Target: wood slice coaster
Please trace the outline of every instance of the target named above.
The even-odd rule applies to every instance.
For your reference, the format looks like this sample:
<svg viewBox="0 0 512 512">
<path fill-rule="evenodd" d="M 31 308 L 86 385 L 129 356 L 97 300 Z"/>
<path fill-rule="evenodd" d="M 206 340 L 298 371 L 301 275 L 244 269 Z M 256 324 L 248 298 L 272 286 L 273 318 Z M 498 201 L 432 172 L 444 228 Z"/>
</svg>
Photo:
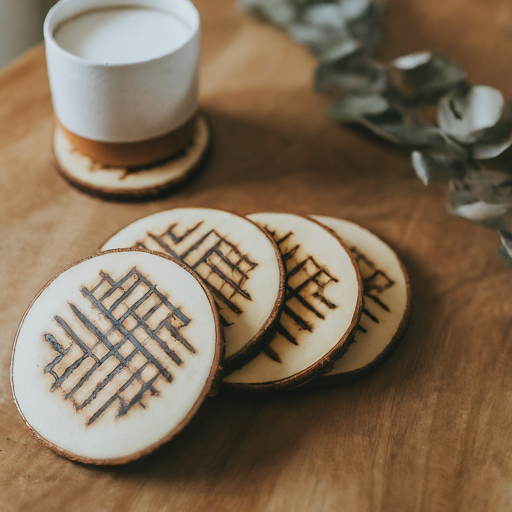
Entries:
<svg viewBox="0 0 512 512">
<path fill-rule="evenodd" d="M 115 168 L 106 166 L 94 161 L 74 148 L 65 136 L 61 128 L 57 127 L 55 131 L 53 145 L 57 168 L 64 178 L 75 187 L 89 194 L 109 199 L 140 199 L 156 196 L 180 186 L 198 171 L 207 155 L 210 147 L 212 134 L 210 125 L 204 113 L 198 116 L 196 133 L 193 141 L 186 151 L 170 159 L 146 168 Z"/>
<path fill-rule="evenodd" d="M 287 272 L 287 278 L 285 304 L 277 332 L 267 348 L 253 360 L 224 379 L 224 384 L 231 389 L 252 392 L 270 392 L 290 389 L 304 384 L 327 370 L 345 349 L 359 322 L 362 306 L 362 284 L 357 265 L 351 253 L 336 235 L 314 220 L 291 214 L 260 213 L 247 216 L 270 232 L 279 246 Z"/>
<path fill-rule="evenodd" d="M 326 384 L 350 381 L 368 374 L 386 359 L 406 331 L 411 311 L 411 291 L 409 279 L 406 270 L 393 250 L 373 233 L 355 223 L 330 217 L 314 216 L 314 218 L 336 232 L 344 241 L 353 253 L 362 275 L 364 291 L 364 304 L 363 313 L 352 343 L 345 354 L 336 362 L 333 370 L 319 379 L 318 383 Z"/>
<path fill-rule="evenodd" d="M 14 399 L 19 411 L 40 442 L 55 452 L 70 459 L 93 464 L 120 464 L 134 460 L 152 451 L 175 436 L 191 419 L 215 384 L 222 351 L 222 328 L 212 295 L 191 270 L 169 258 L 149 251 L 121 250 L 97 254 L 72 265 L 52 279 L 32 302 L 21 323 L 15 341 L 11 363 L 11 382 Z"/>
<path fill-rule="evenodd" d="M 225 362 L 227 373 L 239 367 L 256 355 L 275 333 L 284 301 L 285 272 L 278 247 L 270 236 L 254 223 L 241 216 L 225 211 L 201 208 L 183 208 L 161 212 L 142 219 L 123 229 L 103 245 L 102 250 L 124 247 L 139 247 L 163 252 L 185 263 L 202 277 L 214 296 L 218 306 L 224 330 L 226 343 Z"/>
</svg>

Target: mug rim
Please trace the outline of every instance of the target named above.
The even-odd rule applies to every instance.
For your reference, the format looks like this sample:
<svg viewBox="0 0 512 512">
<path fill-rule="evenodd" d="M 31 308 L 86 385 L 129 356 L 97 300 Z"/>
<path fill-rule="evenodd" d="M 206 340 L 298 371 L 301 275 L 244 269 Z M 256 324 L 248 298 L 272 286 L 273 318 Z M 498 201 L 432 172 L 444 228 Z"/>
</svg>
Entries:
<svg viewBox="0 0 512 512">
<path fill-rule="evenodd" d="M 43 29 L 44 40 L 46 45 L 50 45 L 58 52 L 82 65 L 100 68 L 125 68 L 158 61 L 169 57 L 175 54 L 192 41 L 197 35 L 200 29 L 200 16 L 194 4 L 189 0 L 168 0 L 168 4 L 180 4 L 189 10 L 189 13 L 193 22 L 189 36 L 179 46 L 156 57 L 132 62 L 110 64 L 101 62 L 94 62 L 79 56 L 63 48 L 55 39 L 54 34 L 57 28 L 67 21 L 84 14 L 119 7 L 119 8 L 134 7 L 151 8 L 174 14 L 173 11 L 162 8 L 163 1 L 159 7 L 154 6 L 154 0 L 103 0 L 93 7 L 88 4 L 87 0 L 59 0 L 50 10 L 45 19 Z M 83 4 L 83 9 L 70 16 L 66 17 L 55 23 L 55 17 L 63 7 L 72 3 Z"/>
</svg>

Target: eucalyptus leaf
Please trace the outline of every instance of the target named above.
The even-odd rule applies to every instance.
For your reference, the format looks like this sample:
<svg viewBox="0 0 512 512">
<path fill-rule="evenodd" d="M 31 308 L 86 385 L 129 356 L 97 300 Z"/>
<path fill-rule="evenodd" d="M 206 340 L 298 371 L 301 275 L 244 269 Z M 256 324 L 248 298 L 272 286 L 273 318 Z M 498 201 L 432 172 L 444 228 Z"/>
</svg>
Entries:
<svg viewBox="0 0 512 512">
<path fill-rule="evenodd" d="M 512 206 L 512 174 L 503 171 L 485 170 L 470 170 L 467 174 L 464 179 L 465 184 L 470 188 L 475 197 L 489 204 L 507 204 Z"/>
<path fill-rule="evenodd" d="M 243 9 L 247 10 L 264 19 L 279 26 L 283 27 L 295 21 L 297 14 L 296 8 L 291 1 L 285 0 L 241 0 L 240 4 Z"/>
<path fill-rule="evenodd" d="M 394 122 L 381 115 L 382 116 L 368 116 L 361 120 L 362 124 L 376 134 L 394 143 L 406 146 L 415 147 L 439 146 L 445 144 L 445 139 L 441 131 L 438 127 L 427 124 L 408 123 L 400 122 Z"/>
<path fill-rule="evenodd" d="M 371 0 L 340 0 L 338 3 L 340 11 L 345 19 L 349 20 L 353 20 L 361 18 L 368 14 L 368 13 L 372 8 L 375 3 Z"/>
<path fill-rule="evenodd" d="M 338 4 L 332 3 L 322 3 L 324 4 L 313 5 L 305 10 L 302 16 L 304 22 L 319 27 L 328 27 L 340 30 L 348 34 L 348 30 L 342 10 Z"/>
<path fill-rule="evenodd" d="M 358 52 L 362 49 L 362 44 L 358 41 L 354 39 L 345 39 L 335 44 L 330 47 L 319 56 L 320 62 L 325 63 L 332 63 L 339 62 L 354 54 Z"/>
<path fill-rule="evenodd" d="M 407 55 L 392 61 L 389 65 L 390 72 L 397 87 L 405 93 L 413 97 L 427 99 L 434 99 L 463 84 L 466 80 L 466 74 L 446 56 L 440 53 L 435 53 L 427 51 Z"/>
<path fill-rule="evenodd" d="M 453 214 L 475 222 L 479 222 L 480 223 L 493 220 L 502 216 L 509 210 L 510 206 L 505 204 L 490 204 L 483 201 L 479 201 L 472 203 L 459 206 L 452 210 Z"/>
<path fill-rule="evenodd" d="M 494 229 L 498 231 L 504 231 L 502 232 L 512 233 L 512 210 L 508 210 L 505 214 L 497 218 L 492 220 L 492 221 L 481 224 L 482 226 L 490 229 Z"/>
<path fill-rule="evenodd" d="M 512 105 L 509 101 L 505 106 L 502 112 L 501 118 L 495 126 L 481 132 L 476 140 L 471 147 L 473 158 L 480 160 L 491 159 L 497 157 L 509 148 L 512 144 Z"/>
<path fill-rule="evenodd" d="M 332 104 L 328 107 L 327 114 L 330 119 L 340 123 L 355 122 L 359 122 L 364 116 L 382 114 L 391 108 L 386 98 L 378 94 L 354 95 L 341 96 Z"/>
<path fill-rule="evenodd" d="M 306 7 L 313 4 L 318 4 L 323 3 L 327 0 L 290 0 L 290 2 L 294 5 L 298 12 L 300 12 Z"/>
<path fill-rule="evenodd" d="M 373 56 L 375 52 L 382 42 L 383 38 L 383 29 L 379 26 L 368 27 L 363 21 L 360 22 L 355 22 L 350 24 L 350 30 L 352 37 L 360 41 L 361 44 L 365 51 L 365 54 L 369 57 Z"/>
<path fill-rule="evenodd" d="M 337 44 L 344 39 L 344 36 L 339 34 L 334 30 L 328 30 L 324 28 L 310 24 L 304 23 L 292 23 L 285 28 L 291 38 L 309 48 L 313 52 L 317 54 L 321 54 L 331 47 Z"/>
<path fill-rule="evenodd" d="M 423 150 L 421 151 L 417 150 L 412 153 L 412 161 L 413 167 L 417 175 L 425 185 L 438 182 L 447 182 L 451 180 L 464 178 L 468 169 L 467 154 L 462 150 L 458 150 L 451 146 L 447 146 L 436 148 Z"/>
<path fill-rule="evenodd" d="M 384 10 L 380 1 L 374 0 L 339 0 L 338 3 L 343 17 L 349 21 L 355 21 L 364 20 L 367 24 L 371 24 L 378 20 L 383 16 Z"/>
<path fill-rule="evenodd" d="M 505 140 L 493 144 L 491 143 L 476 143 L 472 145 L 472 153 L 474 158 L 481 160 L 491 159 L 496 157 L 500 155 L 512 145 L 512 132 Z"/>
<path fill-rule="evenodd" d="M 332 63 L 331 62 L 321 63 L 317 69 L 315 75 L 315 89 L 319 92 L 327 93 L 342 92 L 354 92 L 364 94 L 379 92 L 383 91 L 386 87 L 387 83 L 386 75 L 382 66 L 378 63 L 370 59 L 363 58 L 356 52 Z"/>
<path fill-rule="evenodd" d="M 499 252 L 502 257 L 508 264 L 512 265 L 512 236 L 509 232 L 503 231 L 499 231 L 500 237 L 502 243 L 502 247 L 500 248 Z"/>
<path fill-rule="evenodd" d="M 460 206 L 472 204 L 477 202 L 478 200 L 470 189 L 456 187 L 458 188 L 453 189 L 450 195 L 451 205 L 451 210 L 458 208 Z M 450 185 L 453 185 L 454 181 L 453 179 L 450 183 Z"/>
<path fill-rule="evenodd" d="M 489 86 L 475 86 L 463 90 L 454 91 L 441 99 L 438 106 L 438 124 L 444 132 L 463 143 L 470 144 L 477 142 L 486 136 L 486 132 L 498 124 L 505 110 L 505 101 L 500 91 Z"/>
<path fill-rule="evenodd" d="M 499 253 L 503 260 L 507 263 L 512 266 L 512 257 L 510 253 L 506 247 L 505 246 L 501 246 L 499 250 Z"/>
</svg>

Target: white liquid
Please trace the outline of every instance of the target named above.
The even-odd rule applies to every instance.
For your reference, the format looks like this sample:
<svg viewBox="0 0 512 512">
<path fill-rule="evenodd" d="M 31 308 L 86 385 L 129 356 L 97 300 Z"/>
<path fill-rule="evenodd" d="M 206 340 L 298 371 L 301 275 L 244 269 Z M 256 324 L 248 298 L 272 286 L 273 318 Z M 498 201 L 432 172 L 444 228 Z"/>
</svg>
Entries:
<svg viewBox="0 0 512 512">
<path fill-rule="evenodd" d="M 140 7 L 125 7 L 92 11 L 66 21 L 57 28 L 53 35 L 57 43 L 68 52 L 94 63 L 109 64 L 122 64 L 140 62 L 160 57 L 180 47 L 190 38 L 192 30 L 184 21 L 167 12 Z"/>
</svg>

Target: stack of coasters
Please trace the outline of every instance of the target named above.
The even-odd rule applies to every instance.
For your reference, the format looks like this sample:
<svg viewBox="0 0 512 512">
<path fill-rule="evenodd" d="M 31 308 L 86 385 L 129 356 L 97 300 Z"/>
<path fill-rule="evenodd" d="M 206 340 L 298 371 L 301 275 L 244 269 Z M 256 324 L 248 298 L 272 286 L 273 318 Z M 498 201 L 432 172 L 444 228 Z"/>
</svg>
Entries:
<svg viewBox="0 0 512 512">
<path fill-rule="evenodd" d="M 286 299 L 278 331 L 267 347 L 256 358 L 239 370 L 226 377 L 223 382 L 231 388 L 251 392 L 270 392 L 295 388 L 304 384 L 325 372 L 344 352 L 359 323 L 362 307 L 362 285 L 360 275 L 353 257 L 340 238 L 316 221 L 292 214 L 260 213 L 247 216 L 272 234 L 280 249 L 287 270 Z"/>
<path fill-rule="evenodd" d="M 11 379 L 14 398 L 19 411 L 38 439 L 50 449 L 73 460 L 95 464 L 119 464 L 134 460 L 152 451 L 176 435 L 191 419 L 215 384 L 223 347 L 221 325 L 212 294 L 185 265 L 151 252 L 124 250 L 98 254 L 74 264 L 55 277 L 39 294 L 26 312 L 17 334 L 11 362 Z"/>
<path fill-rule="evenodd" d="M 386 359 L 406 331 L 411 311 L 411 289 L 406 270 L 393 250 L 371 232 L 354 223 L 330 217 L 314 216 L 309 219 L 321 224 L 337 240 L 343 239 L 342 246 L 356 265 L 356 273 L 364 301 L 354 306 L 352 289 L 335 289 L 334 284 L 338 282 L 346 286 L 354 277 L 347 260 L 347 254 L 341 256 L 339 251 L 327 246 L 319 232 L 315 234 L 304 229 L 305 223 L 297 223 L 295 216 L 280 214 L 254 214 L 248 216 L 265 228 L 276 238 L 287 268 L 287 290 L 286 301 L 277 334 L 268 347 L 256 358 L 238 371 L 224 378 L 224 387 L 247 392 L 271 392 L 305 386 L 316 387 L 350 381 L 367 375 Z M 338 314 L 352 315 L 357 327 L 338 321 L 333 327 L 347 331 L 338 344 L 332 346 L 332 352 L 321 357 L 306 359 L 305 354 L 320 356 L 320 346 L 328 347 L 334 330 L 326 329 L 328 318 L 338 308 Z M 333 254 L 338 264 L 343 261 L 345 266 L 338 270 L 339 280 L 334 270 Z M 321 308 L 327 304 L 329 310 Z M 299 273 L 306 273 L 301 279 Z"/>
<path fill-rule="evenodd" d="M 126 227 L 104 244 L 101 250 L 128 247 L 141 248 L 160 251 L 182 262 L 199 274 L 215 297 L 224 329 L 225 339 L 225 363 L 227 372 L 239 367 L 254 357 L 275 333 L 284 301 L 285 273 L 278 247 L 271 237 L 250 220 L 226 211 L 202 208 L 181 208 L 158 213 L 142 219 Z"/>
<path fill-rule="evenodd" d="M 206 397 L 215 393 L 219 386 L 245 393 L 272 393 L 307 386 L 323 386 L 363 377 L 383 361 L 406 330 L 410 312 L 411 296 L 408 274 L 391 248 L 366 229 L 347 221 L 326 217 L 310 217 L 281 213 L 258 213 L 243 217 L 226 211 L 200 208 L 181 208 L 153 214 L 124 228 L 103 245 L 101 252 L 70 266 L 49 282 L 32 303 L 21 323 L 14 345 L 11 368 L 12 389 L 17 407 L 34 434 L 45 446 L 70 459 L 96 464 L 119 464 L 137 459 L 174 437 L 192 418 Z"/>
</svg>

